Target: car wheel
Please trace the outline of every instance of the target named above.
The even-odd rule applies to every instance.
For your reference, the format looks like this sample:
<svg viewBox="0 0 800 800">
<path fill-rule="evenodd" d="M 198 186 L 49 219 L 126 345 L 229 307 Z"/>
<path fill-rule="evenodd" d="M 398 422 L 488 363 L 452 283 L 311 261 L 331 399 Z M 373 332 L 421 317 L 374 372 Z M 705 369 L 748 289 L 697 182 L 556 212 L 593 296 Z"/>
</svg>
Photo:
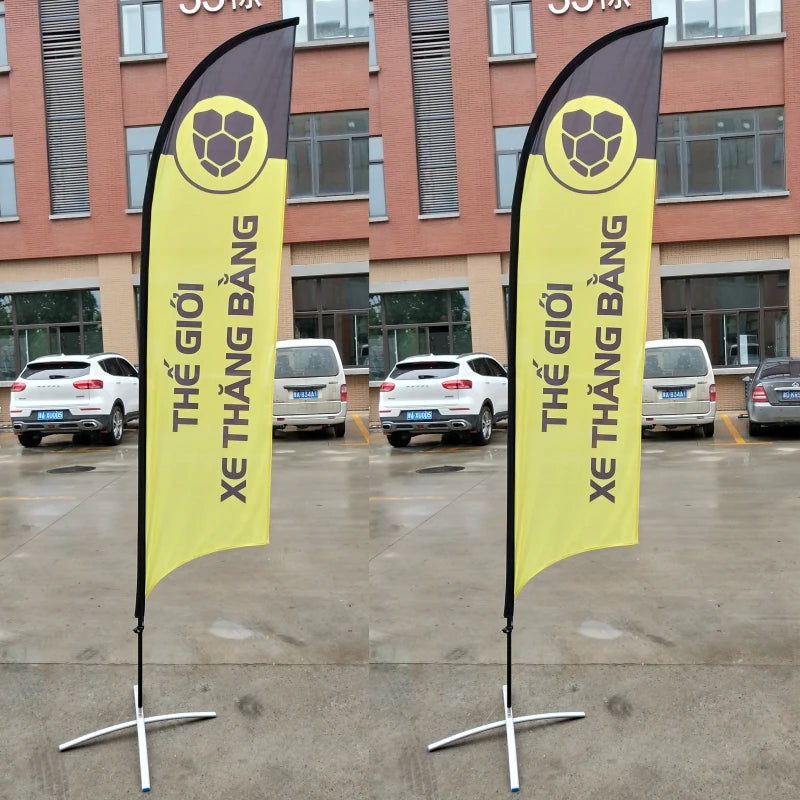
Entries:
<svg viewBox="0 0 800 800">
<path fill-rule="evenodd" d="M 481 446 L 487 445 L 491 439 L 493 431 L 493 414 L 489 405 L 485 404 L 481 407 L 478 419 L 478 429 L 473 436 L 472 440 L 474 444 Z"/>
<path fill-rule="evenodd" d="M 342 438 L 345 434 L 345 422 L 343 422 L 332 425 L 336 438 Z"/>
<path fill-rule="evenodd" d="M 389 443 L 392 447 L 406 447 L 410 443 L 411 437 L 410 433 L 400 432 L 389 433 L 387 438 Z"/>
<path fill-rule="evenodd" d="M 760 436 L 762 432 L 762 424 L 750 421 L 748 425 L 749 436 Z"/>
<path fill-rule="evenodd" d="M 715 422 L 712 422 L 701 425 L 705 438 L 711 438 L 714 436 L 715 428 Z"/>
<path fill-rule="evenodd" d="M 115 446 L 121 442 L 123 436 L 124 424 L 124 419 L 122 409 L 119 404 L 115 404 L 112 409 L 110 421 L 110 429 L 107 433 L 103 434 L 103 442 L 108 445 Z"/>
<path fill-rule="evenodd" d="M 42 435 L 36 432 L 26 432 L 19 435 L 19 441 L 22 446 L 28 448 L 37 446 L 41 443 Z"/>
</svg>

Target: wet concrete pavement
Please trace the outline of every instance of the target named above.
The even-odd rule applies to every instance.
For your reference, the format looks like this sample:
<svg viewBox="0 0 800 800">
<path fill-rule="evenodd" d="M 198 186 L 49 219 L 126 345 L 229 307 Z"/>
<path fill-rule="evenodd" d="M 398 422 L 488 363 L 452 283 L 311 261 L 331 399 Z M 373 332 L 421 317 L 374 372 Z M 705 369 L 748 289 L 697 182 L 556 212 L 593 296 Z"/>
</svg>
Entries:
<svg viewBox="0 0 800 800">
<path fill-rule="evenodd" d="M 425 745 L 452 733 L 501 718 L 505 662 L 503 602 L 506 432 L 500 429 L 489 447 L 444 446 L 434 437 L 415 438 L 409 448 L 396 450 L 354 417 L 343 440 L 316 433 L 285 433 L 275 440 L 271 545 L 228 551 L 191 562 L 166 578 L 149 598 L 145 636 L 145 713 L 211 709 L 217 720 L 148 727 L 153 794 L 161 797 L 304 798 L 474 800 L 509 796 L 504 734 L 500 730 L 430 755 Z M 750 442 L 744 421 L 731 415 L 718 419 L 715 439 L 702 439 L 689 432 L 654 432 L 643 438 L 640 545 L 581 554 L 544 570 L 519 595 L 515 621 L 513 691 L 515 713 L 585 710 L 586 720 L 517 727 L 522 795 L 559 798 L 673 798 L 795 800 L 800 794 L 800 483 L 800 431 L 784 431 Z M 0 798 L 124 798 L 139 794 L 135 734 L 129 731 L 61 755 L 58 742 L 133 717 L 136 467 L 135 432 L 117 448 L 75 446 L 55 437 L 34 450 L 23 450 L 9 433 L 0 433 L 0 748 Z M 94 465 L 91 472 L 52 474 L 50 468 Z M 425 474 L 418 468 L 460 466 L 461 471 Z"/>
</svg>

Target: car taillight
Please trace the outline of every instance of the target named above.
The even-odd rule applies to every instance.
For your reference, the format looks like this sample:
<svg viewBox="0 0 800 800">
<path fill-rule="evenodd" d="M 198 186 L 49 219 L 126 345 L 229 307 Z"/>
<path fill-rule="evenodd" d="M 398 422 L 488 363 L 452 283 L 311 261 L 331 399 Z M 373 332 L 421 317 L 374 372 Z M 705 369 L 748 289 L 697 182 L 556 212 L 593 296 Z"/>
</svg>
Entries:
<svg viewBox="0 0 800 800">
<path fill-rule="evenodd" d="M 386 381 L 381 384 L 380 391 L 383 392 L 392 392 L 395 388 L 395 384 L 390 381 Z"/>
<path fill-rule="evenodd" d="M 99 389 L 103 388 L 103 381 L 100 379 L 85 379 L 83 380 L 77 380 L 73 382 L 73 386 L 77 389 L 83 390 L 94 389 Z"/>
<path fill-rule="evenodd" d="M 709 398 L 710 402 L 716 402 L 716 388 L 715 384 L 711 384 L 709 388 Z"/>
<path fill-rule="evenodd" d="M 14 382 L 9 390 L 12 392 L 23 392 L 26 388 L 26 384 L 23 382 Z"/>
<path fill-rule="evenodd" d="M 347 385 L 343 383 L 340 387 L 340 401 L 342 402 L 346 402 L 347 400 Z"/>
<path fill-rule="evenodd" d="M 770 403 L 766 393 L 765 389 L 763 385 L 759 384 L 752 389 L 752 394 L 751 398 L 753 402 L 760 403 Z"/>
<path fill-rule="evenodd" d="M 472 381 L 469 379 L 457 379 L 455 380 L 451 380 L 443 381 L 442 386 L 446 389 L 452 390 L 453 389 L 468 389 L 472 388 Z"/>
</svg>

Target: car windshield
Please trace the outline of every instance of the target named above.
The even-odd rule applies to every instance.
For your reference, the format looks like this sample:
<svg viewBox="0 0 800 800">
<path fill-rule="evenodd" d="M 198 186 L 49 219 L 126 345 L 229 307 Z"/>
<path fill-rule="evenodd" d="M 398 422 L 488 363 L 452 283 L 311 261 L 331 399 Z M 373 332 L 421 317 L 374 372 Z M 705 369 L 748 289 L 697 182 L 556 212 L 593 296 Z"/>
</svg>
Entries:
<svg viewBox="0 0 800 800">
<path fill-rule="evenodd" d="M 396 364 L 389 377 L 398 380 L 408 380 L 435 379 L 449 377 L 458 373 L 459 367 L 457 362 L 437 360 L 427 361 L 403 362 Z"/>
<path fill-rule="evenodd" d="M 306 377 L 326 377 L 338 375 L 338 364 L 330 346 L 321 345 L 319 346 L 293 347 L 282 347 L 277 350 L 275 377 L 280 379 Z"/>
<path fill-rule="evenodd" d="M 74 378 L 83 376 L 89 374 L 90 367 L 89 363 L 78 361 L 52 360 L 54 361 L 40 362 L 32 364 L 28 364 L 22 373 L 21 377 L 32 381 L 39 380 L 45 380 L 63 378 Z"/>
<path fill-rule="evenodd" d="M 646 348 L 645 359 L 644 378 L 653 378 L 658 379 L 672 377 L 684 377 L 701 376 L 707 374 L 707 365 L 701 349 L 695 345 Z"/>
<path fill-rule="evenodd" d="M 800 360 L 785 360 L 785 361 L 766 363 L 761 368 L 759 379 L 774 377 L 789 377 L 796 378 L 800 377 Z"/>
</svg>

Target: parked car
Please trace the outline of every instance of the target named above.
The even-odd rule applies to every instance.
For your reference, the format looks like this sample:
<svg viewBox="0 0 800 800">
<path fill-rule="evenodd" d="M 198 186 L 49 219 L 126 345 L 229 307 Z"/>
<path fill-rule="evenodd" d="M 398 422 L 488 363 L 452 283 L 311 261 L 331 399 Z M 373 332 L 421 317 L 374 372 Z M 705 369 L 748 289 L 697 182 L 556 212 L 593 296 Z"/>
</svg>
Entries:
<svg viewBox="0 0 800 800">
<path fill-rule="evenodd" d="M 435 433 L 449 434 L 468 433 L 475 444 L 486 445 L 491 439 L 495 423 L 508 417 L 508 376 L 506 371 L 494 358 L 484 353 L 471 353 L 460 355 L 424 355 L 407 358 L 397 363 L 380 387 L 379 415 L 384 433 L 392 447 L 406 447 L 413 436 Z"/>
<path fill-rule="evenodd" d="M 746 408 L 749 418 L 749 432 L 751 436 L 759 436 L 766 425 L 800 425 L 800 358 L 790 358 L 769 358 L 762 361 L 758 366 L 752 378 L 745 378 L 746 386 Z"/>
<path fill-rule="evenodd" d="M 651 429 L 659 425 L 669 428 L 692 426 L 700 430 L 708 437 L 713 437 L 716 411 L 716 389 L 712 367 L 704 342 L 698 339 L 666 339 L 646 342 L 642 402 L 642 429 Z"/>
<path fill-rule="evenodd" d="M 347 410 L 347 387 L 342 363 L 335 341 L 328 339 L 279 340 L 276 344 L 276 361 L 273 400 L 273 430 L 293 426 L 299 429 L 310 427 L 331 427 L 338 438 L 344 436 Z"/>
<path fill-rule="evenodd" d="M 121 442 L 125 425 L 139 416 L 139 380 L 137 370 L 123 357 L 115 352 L 90 355 L 48 355 L 29 362 L 11 388 L 10 403 L 10 415 L 14 431 L 23 447 L 37 447 L 44 436 L 59 434 L 99 433 L 104 443 L 115 446 Z"/>
</svg>

